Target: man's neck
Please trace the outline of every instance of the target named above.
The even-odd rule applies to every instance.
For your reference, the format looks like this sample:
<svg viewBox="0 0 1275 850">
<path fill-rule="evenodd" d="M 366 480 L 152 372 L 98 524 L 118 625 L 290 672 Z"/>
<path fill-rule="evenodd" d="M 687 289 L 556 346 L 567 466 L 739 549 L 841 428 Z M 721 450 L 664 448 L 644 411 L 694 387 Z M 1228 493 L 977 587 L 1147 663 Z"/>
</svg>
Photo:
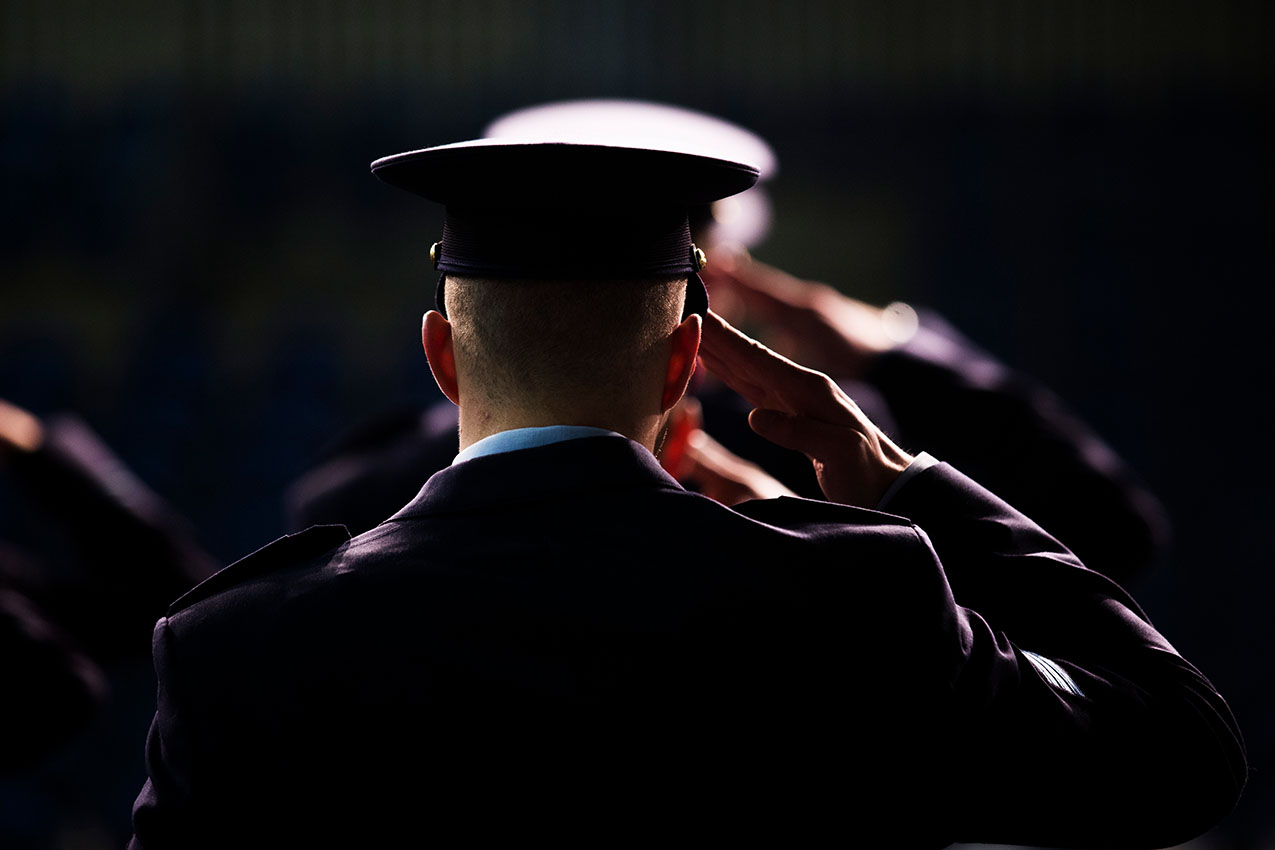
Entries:
<svg viewBox="0 0 1275 850">
<path fill-rule="evenodd" d="M 653 450 L 665 417 L 645 417 L 646 421 L 631 422 L 616 416 L 602 416 L 580 412 L 521 412 L 515 415 L 498 416 L 481 408 L 472 410 L 463 403 L 460 408 L 459 427 L 460 437 L 459 446 L 462 451 L 482 439 L 491 435 L 520 428 L 532 428 L 559 425 L 592 427 L 618 433 L 643 445 L 649 450 Z"/>
</svg>

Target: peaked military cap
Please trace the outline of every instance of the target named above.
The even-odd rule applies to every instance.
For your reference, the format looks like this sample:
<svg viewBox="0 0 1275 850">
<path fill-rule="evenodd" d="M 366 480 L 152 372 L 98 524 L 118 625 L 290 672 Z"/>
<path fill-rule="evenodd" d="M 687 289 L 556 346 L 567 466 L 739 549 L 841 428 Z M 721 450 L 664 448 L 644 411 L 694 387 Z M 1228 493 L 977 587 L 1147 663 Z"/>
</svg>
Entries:
<svg viewBox="0 0 1275 850">
<path fill-rule="evenodd" d="M 440 273 L 435 296 L 437 308 L 445 315 L 444 290 L 447 275 L 494 278 L 606 279 L 688 277 L 685 315 L 707 311 L 707 293 L 698 273 L 707 260 L 691 239 L 687 210 L 742 192 L 756 183 L 760 171 L 755 165 L 686 152 L 605 144 L 524 141 L 486 138 L 407 152 L 375 160 L 370 168 L 380 180 L 446 206 L 442 237 L 431 249 L 431 260 Z"/>
</svg>

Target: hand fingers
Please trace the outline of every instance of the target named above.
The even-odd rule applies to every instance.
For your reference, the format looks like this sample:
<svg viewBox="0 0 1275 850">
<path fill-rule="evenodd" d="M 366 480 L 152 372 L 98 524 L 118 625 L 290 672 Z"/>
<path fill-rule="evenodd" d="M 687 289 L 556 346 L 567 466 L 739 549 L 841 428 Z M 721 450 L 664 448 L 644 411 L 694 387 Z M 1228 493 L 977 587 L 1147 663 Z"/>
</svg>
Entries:
<svg viewBox="0 0 1275 850">
<path fill-rule="evenodd" d="M 724 383 L 755 406 L 768 406 L 757 400 L 766 398 L 767 394 L 763 389 L 745 380 L 737 375 L 731 374 L 728 368 L 711 357 L 700 356 L 700 364 L 704 369 L 714 374 Z"/>
<path fill-rule="evenodd" d="M 712 352 L 702 352 L 701 361 L 706 368 L 749 402 L 752 406 L 795 411 L 776 390 L 774 381 L 767 381 L 752 373 L 746 364 L 718 357 Z"/>
<path fill-rule="evenodd" d="M 733 379 L 763 389 L 780 383 L 805 369 L 780 355 L 736 329 L 710 309 L 703 327 L 700 354 L 708 367 L 729 383 Z"/>
<path fill-rule="evenodd" d="M 801 414 L 831 422 L 847 422 L 855 417 L 849 411 L 853 406 L 827 376 L 793 362 L 740 332 L 710 310 L 704 324 L 700 355 L 706 367 L 725 383 L 757 407 Z"/>
<path fill-rule="evenodd" d="M 867 440 L 860 429 L 846 425 L 837 425 L 806 417 L 773 410 L 757 409 L 749 415 L 749 426 L 760 436 L 782 447 L 798 451 L 814 459 L 827 459 L 839 453 L 844 454 L 850 442 Z"/>
<path fill-rule="evenodd" d="M 725 383 L 756 406 L 777 406 L 776 400 L 769 397 L 764 382 L 758 380 L 755 374 L 756 369 L 750 362 L 764 356 L 750 349 L 759 344 L 740 333 L 710 309 L 703 326 L 699 356 L 706 367 Z"/>
</svg>

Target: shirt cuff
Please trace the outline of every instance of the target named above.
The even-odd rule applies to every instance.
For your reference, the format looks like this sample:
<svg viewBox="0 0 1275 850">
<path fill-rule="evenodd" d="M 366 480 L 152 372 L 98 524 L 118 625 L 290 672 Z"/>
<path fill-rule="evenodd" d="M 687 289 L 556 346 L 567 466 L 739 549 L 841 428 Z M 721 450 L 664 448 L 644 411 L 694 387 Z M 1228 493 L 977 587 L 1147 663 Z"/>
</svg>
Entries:
<svg viewBox="0 0 1275 850">
<path fill-rule="evenodd" d="M 885 511 L 888 503 L 894 498 L 904 485 L 918 474 L 939 463 L 940 461 L 926 452 L 921 452 L 915 456 L 911 464 L 903 470 L 883 495 L 875 509 Z"/>
</svg>

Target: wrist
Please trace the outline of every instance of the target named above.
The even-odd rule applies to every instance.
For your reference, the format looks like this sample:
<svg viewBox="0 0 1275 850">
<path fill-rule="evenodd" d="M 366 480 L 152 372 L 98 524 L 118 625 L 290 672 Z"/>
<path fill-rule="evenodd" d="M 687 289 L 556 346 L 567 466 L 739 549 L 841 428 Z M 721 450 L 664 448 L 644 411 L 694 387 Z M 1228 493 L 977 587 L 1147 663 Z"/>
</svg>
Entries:
<svg viewBox="0 0 1275 850">
<path fill-rule="evenodd" d="M 890 511 L 890 504 L 909 481 L 917 475 L 929 468 L 939 463 L 938 459 L 925 452 L 920 452 L 906 469 L 896 477 L 894 481 L 883 494 L 876 505 L 876 510 Z"/>
<path fill-rule="evenodd" d="M 915 457 L 902 449 L 883 433 L 878 432 L 878 485 L 875 504 L 879 506 L 886 500 L 887 496 L 896 486 L 903 475 L 914 463 Z"/>
</svg>

